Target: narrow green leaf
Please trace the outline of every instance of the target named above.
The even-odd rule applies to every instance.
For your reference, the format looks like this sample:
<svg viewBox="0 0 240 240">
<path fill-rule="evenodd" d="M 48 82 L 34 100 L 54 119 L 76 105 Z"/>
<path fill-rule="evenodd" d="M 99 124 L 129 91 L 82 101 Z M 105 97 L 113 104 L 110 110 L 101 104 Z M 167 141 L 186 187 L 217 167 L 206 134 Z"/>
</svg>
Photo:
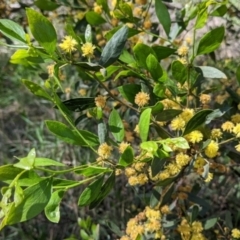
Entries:
<svg viewBox="0 0 240 240">
<path fill-rule="evenodd" d="M 25 33 L 22 27 L 16 23 L 11 20 L 7 19 L 1 19 L 0 22 L 0 32 L 7 37 L 11 39 L 17 41 L 15 40 L 22 42 L 22 43 L 26 43 Z"/>
<path fill-rule="evenodd" d="M 134 155 L 132 147 L 128 146 L 125 150 L 120 157 L 119 162 L 120 165 L 125 167 L 131 164 L 134 160 Z"/>
<path fill-rule="evenodd" d="M 2 165 L 4 166 L 0 166 L 0 181 L 4 182 L 5 181 L 12 180 L 19 174 L 24 170 L 19 168 L 18 168 L 13 165 Z"/>
<path fill-rule="evenodd" d="M 206 66 L 198 66 L 195 68 L 200 69 L 201 73 L 202 73 L 203 77 L 208 78 L 212 78 L 227 79 L 227 76 L 221 71 L 214 67 Z"/>
<path fill-rule="evenodd" d="M 92 176 L 95 175 L 102 173 L 105 173 L 113 171 L 109 168 L 100 167 L 94 166 L 90 166 L 79 170 L 74 171 L 78 174 L 80 174 L 86 177 Z"/>
<path fill-rule="evenodd" d="M 163 0 L 156 0 L 155 3 L 155 8 L 156 14 L 165 31 L 165 32 L 168 37 L 170 30 L 171 26 L 171 22 L 170 15 L 166 6 L 162 1 Z"/>
<path fill-rule="evenodd" d="M 90 132 L 83 130 L 78 130 L 81 135 L 81 136 L 74 130 L 72 130 L 64 124 L 60 122 L 56 121 L 48 120 L 45 122 L 50 132 L 54 134 L 55 136 L 68 143 L 76 145 L 85 146 L 94 146 L 99 145 L 98 137 L 94 134 Z"/>
<path fill-rule="evenodd" d="M 226 5 L 223 5 L 221 6 L 216 9 L 210 14 L 211 16 L 222 17 L 227 13 L 228 9 Z"/>
<path fill-rule="evenodd" d="M 52 11 L 58 8 L 59 6 L 60 8 L 60 5 L 56 3 L 49 0 L 38 0 L 34 2 L 35 5 L 42 10 L 48 11 Z"/>
<path fill-rule="evenodd" d="M 206 110 L 202 110 L 197 113 L 191 118 L 187 124 L 183 133 L 183 136 L 191 132 L 196 129 L 201 125 L 204 124 L 208 115 L 213 112 L 213 110 L 207 109 Z"/>
<path fill-rule="evenodd" d="M 180 61 L 176 60 L 177 61 L 173 61 L 171 66 L 172 72 L 172 74 L 175 80 L 176 80 L 182 85 L 184 84 L 187 79 L 188 74 L 187 73 L 187 66 L 181 63 Z"/>
<path fill-rule="evenodd" d="M 116 141 L 121 142 L 123 140 L 124 136 L 124 126 L 121 118 L 118 112 L 114 109 L 113 109 L 109 117 L 109 123 L 108 121 L 109 127 L 109 129 L 112 134 L 116 140 Z"/>
<path fill-rule="evenodd" d="M 103 50 L 100 58 L 99 63 L 102 66 L 107 67 L 113 63 L 118 59 L 122 52 L 124 48 L 126 42 L 128 38 L 128 27 L 126 26 L 124 26 L 118 30 L 107 43 Z"/>
<path fill-rule="evenodd" d="M 78 202 L 78 206 L 82 207 L 83 206 L 89 205 L 92 202 L 97 198 L 99 194 L 103 183 L 104 177 L 104 175 L 98 179 L 93 182 L 86 188 L 84 190 L 80 196 Z"/>
<path fill-rule="evenodd" d="M 223 40 L 225 31 L 225 29 L 222 25 L 221 27 L 216 28 L 205 34 L 200 40 L 197 50 L 197 55 L 207 54 L 208 53 L 212 52 L 218 48 Z"/>
<path fill-rule="evenodd" d="M 227 111 L 223 111 L 223 113 L 220 109 L 216 109 L 206 117 L 205 125 L 206 124 L 208 124 L 213 120 L 217 118 L 221 117 L 230 109 L 227 109 Z"/>
<path fill-rule="evenodd" d="M 50 101 L 52 101 L 51 97 L 42 87 L 35 83 L 31 81 L 26 80 L 22 80 L 23 84 L 35 95 L 39 97 L 41 97 Z"/>
<path fill-rule="evenodd" d="M 199 29 L 205 26 L 206 23 L 208 18 L 208 12 L 206 8 L 205 8 L 201 10 L 197 17 L 197 19 L 195 25 L 195 29 Z"/>
<path fill-rule="evenodd" d="M 118 87 L 118 89 L 121 95 L 127 100 L 131 103 L 133 104 L 136 102 L 134 102 L 136 94 L 141 91 L 141 85 L 135 84 L 128 84 Z"/>
<path fill-rule="evenodd" d="M 152 177 L 155 177 L 159 172 L 160 174 L 160 172 L 163 168 L 166 161 L 166 159 L 163 159 L 155 158 L 152 160 L 151 167 Z"/>
<path fill-rule="evenodd" d="M 66 165 L 57 161 L 51 159 L 45 158 L 35 158 L 34 165 L 34 167 L 43 166 L 66 166 Z"/>
<path fill-rule="evenodd" d="M 155 45 L 157 46 L 152 46 L 152 48 L 156 54 L 157 58 L 159 61 L 168 57 L 176 52 L 176 49 L 171 48 L 163 46 L 161 46 Z"/>
<path fill-rule="evenodd" d="M 51 23 L 48 19 L 38 12 L 30 8 L 27 8 L 26 11 L 30 29 L 34 37 L 45 50 L 49 53 L 53 53 L 56 49 L 57 37 L 56 31 Z"/>
<path fill-rule="evenodd" d="M 28 154 L 28 156 L 23 158 L 19 158 L 19 162 L 15 164 L 14 163 L 14 167 L 17 167 L 22 169 L 29 170 L 33 168 L 36 156 L 36 152 L 35 149 L 32 149 Z"/>
<path fill-rule="evenodd" d="M 106 20 L 99 15 L 100 14 L 93 12 L 95 11 L 88 11 L 85 16 L 88 23 L 93 26 L 96 26 L 106 23 Z"/>
<path fill-rule="evenodd" d="M 159 121 L 170 121 L 177 116 L 182 112 L 182 110 L 176 109 L 167 109 L 165 110 L 164 110 L 158 114 L 156 116 L 156 120 Z"/>
<path fill-rule="evenodd" d="M 150 73 L 154 81 L 155 79 L 156 83 L 163 74 L 163 71 L 157 59 L 153 54 L 149 54 L 146 60 L 146 63 L 148 70 Z"/>
<path fill-rule="evenodd" d="M 65 191 L 61 190 L 56 190 L 58 191 L 54 191 L 51 195 L 51 197 L 47 205 L 44 210 L 46 216 L 48 220 L 54 223 L 58 223 L 60 219 L 60 204 L 64 195 Z"/>
<path fill-rule="evenodd" d="M 194 205 L 189 209 L 190 211 L 190 222 L 193 223 L 197 218 L 200 211 L 200 209 L 198 205 Z"/>
<path fill-rule="evenodd" d="M 204 230 L 206 230 L 210 229 L 214 227 L 218 220 L 218 217 L 211 217 L 209 218 L 208 218 L 204 224 Z"/>
<path fill-rule="evenodd" d="M 17 206 L 13 203 L 10 208 L 7 214 L 1 223 L 0 229 L 7 225 L 10 225 L 21 222 L 26 221 L 36 216 L 43 211 L 43 210 L 47 204 L 51 196 L 51 192 L 52 180 L 51 178 L 46 178 L 38 183 L 27 188 L 23 191 L 24 199 Z"/>
<path fill-rule="evenodd" d="M 94 97 L 88 97 L 84 98 L 76 98 L 67 100 L 63 102 L 62 103 L 71 111 L 77 112 L 81 111 L 80 112 L 87 109 L 92 108 L 96 106 L 95 103 Z"/>
<path fill-rule="evenodd" d="M 92 32 L 91 25 L 88 24 L 85 31 L 85 41 L 91 43 L 92 43 Z"/>
<path fill-rule="evenodd" d="M 119 60 L 121 60 L 123 62 L 128 64 L 136 62 L 135 61 L 135 59 L 133 57 L 127 50 L 123 50 L 122 54 L 120 55 Z"/>
<path fill-rule="evenodd" d="M 151 108 L 148 108 L 146 109 L 141 113 L 139 122 L 138 126 L 139 124 L 139 134 L 142 141 L 143 142 L 147 141 L 148 137 L 149 129 L 150 125 L 151 113 Z"/>
<path fill-rule="evenodd" d="M 108 134 L 107 130 L 107 127 L 104 121 L 103 123 L 103 120 L 100 120 L 100 122 L 98 124 L 98 136 L 100 144 L 104 143 L 105 141 L 106 143 L 107 132 Z"/>
</svg>

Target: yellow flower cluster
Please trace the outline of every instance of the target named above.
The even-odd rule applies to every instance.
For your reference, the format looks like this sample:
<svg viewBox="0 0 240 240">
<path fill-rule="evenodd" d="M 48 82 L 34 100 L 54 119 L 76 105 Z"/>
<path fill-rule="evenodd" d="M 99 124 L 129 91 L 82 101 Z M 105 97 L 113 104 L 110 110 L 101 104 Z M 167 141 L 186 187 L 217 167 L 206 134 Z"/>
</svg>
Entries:
<svg viewBox="0 0 240 240">
<path fill-rule="evenodd" d="M 101 158 L 105 159 L 109 158 L 113 149 L 113 148 L 106 143 L 102 143 L 99 147 L 98 149 L 98 153 Z"/>
<path fill-rule="evenodd" d="M 76 48 L 75 48 L 78 44 L 76 40 L 72 38 L 74 37 L 71 36 L 65 36 L 63 41 L 61 41 L 63 42 L 59 44 L 59 46 L 64 52 L 69 53 L 70 53 L 76 50 Z"/>
<path fill-rule="evenodd" d="M 217 128 L 213 129 L 211 131 L 211 138 L 214 139 L 220 139 L 221 138 L 223 133 L 222 133 L 221 129 Z"/>
<path fill-rule="evenodd" d="M 232 237 L 236 239 L 240 239 L 240 230 L 236 228 L 232 229 L 231 233 Z"/>
<path fill-rule="evenodd" d="M 94 56 L 93 52 L 94 54 L 94 49 L 97 47 L 95 46 L 91 43 L 90 42 L 86 42 L 86 43 L 82 45 L 81 49 L 83 53 L 82 55 L 85 57 L 90 58 L 92 58 Z"/>
<path fill-rule="evenodd" d="M 219 149 L 218 143 L 212 140 L 209 145 L 205 148 L 205 153 L 207 157 L 212 158 L 216 157 Z"/>
<path fill-rule="evenodd" d="M 203 137 L 203 135 L 200 131 L 196 130 L 193 131 L 185 136 L 185 137 L 189 142 L 194 144 L 199 142 L 202 141 Z"/>
<path fill-rule="evenodd" d="M 106 97 L 101 95 L 98 95 L 95 99 L 95 103 L 97 107 L 104 108 L 106 104 Z"/>
</svg>

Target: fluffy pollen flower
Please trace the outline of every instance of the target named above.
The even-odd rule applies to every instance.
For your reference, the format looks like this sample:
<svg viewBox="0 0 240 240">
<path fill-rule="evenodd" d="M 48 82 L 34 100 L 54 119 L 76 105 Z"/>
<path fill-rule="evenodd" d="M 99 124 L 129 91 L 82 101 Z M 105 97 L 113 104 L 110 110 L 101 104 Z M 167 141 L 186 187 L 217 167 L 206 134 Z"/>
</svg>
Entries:
<svg viewBox="0 0 240 240">
<path fill-rule="evenodd" d="M 96 48 L 92 43 L 88 42 L 86 42 L 86 43 L 82 45 L 81 49 L 83 53 L 82 55 L 85 57 L 90 58 L 94 56 L 93 53 L 94 53 L 94 49 Z"/>
<path fill-rule="evenodd" d="M 64 52 L 69 53 L 70 53 L 76 50 L 75 46 L 79 45 L 78 44 L 76 40 L 72 38 L 74 37 L 70 36 L 66 36 L 65 36 L 63 41 L 62 39 L 62 43 L 59 44 L 59 46 Z"/>
<path fill-rule="evenodd" d="M 150 220 L 157 220 L 161 218 L 161 214 L 159 210 L 156 210 L 151 208 L 147 206 L 145 209 L 145 213 L 147 218 Z"/>
<path fill-rule="evenodd" d="M 179 47 L 177 51 L 178 55 L 182 56 L 186 56 L 188 54 L 189 50 L 190 49 L 186 46 L 183 46 Z"/>
<path fill-rule="evenodd" d="M 233 129 L 233 133 L 237 135 L 235 136 L 239 138 L 240 136 L 240 124 L 238 123 Z"/>
<path fill-rule="evenodd" d="M 187 123 L 194 115 L 194 110 L 192 109 L 187 108 L 185 109 L 184 109 L 182 113 L 180 115 L 183 120 Z"/>
<path fill-rule="evenodd" d="M 140 185 L 143 185 L 148 182 L 148 178 L 146 174 L 144 173 L 142 173 L 137 176 L 138 182 Z"/>
<path fill-rule="evenodd" d="M 208 105 L 209 104 L 211 100 L 211 96 L 208 94 L 201 94 L 200 97 L 200 102 L 204 105 Z"/>
<path fill-rule="evenodd" d="M 211 138 L 213 139 L 217 139 L 221 138 L 223 133 L 222 133 L 221 129 L 219 129 L 215 128 L 217 129 L 212 129 L 211 134 Z"/>
<path fill-rule="evenodd" d="M 171 212 L 168 205 L 165 205 L 160 208 L 162 209 L 160 209 L 162 214 L 169 214 Z"/>
<path fill-rule="evenodd" d="M 101 95 L 98 95 L 95 99 L 95 103 L 97 107 L 99 107 L 104 108 L 106 103 L 106 97 Z"/>
<path fill-rule="evenodd" d="M 172 129 L 175 130 L 182 130 L 185 126 L 186 123 L 185 122 L 182 117 L 179 116 L 175 118 L 171 121 L 171 125 L 170 123 Z"/>
<path fill-rule="evenodd" d="M 199 157 L 195 160 L 194 164 L 194 168 L 202 168 L 206 163 L 205 159 L 201 157 Z"/>
<path fill-rule="evenodd" d="M 203 135 L 200 131 L 196 130 L 193 131 L 185 136 L 188 141 L 192 143 L 197 143 L 201 141 L 202 141 L 203 137 Z"/>
<path fill-rule="evenodd" d="M 100 145 L 98 149 L 98 153 L 100 157 L 105 158 L 103 159 L 109 158 L 113 149 L 113 148 L 106 143 L 104 143 Z"/>
<path fill-rule="evenodd" d="M 131 167 L 127 167 L 126 169 L 125 167 L 125 175 L 128 177 L 132 176 L 136 174 L 136 170 L 135 169 Z"/>
<path fill-rule="evenodd" d="M 148 93 L 143 92 L 139 92 L 135 97 L 135 103 L 140 107 L 144 107 L 142 106 L 147 105 L 150 99 L 150 97 Z"/>
<path fill-rule="evenodd" d="M 232 122 L 236 124 L 239 123 L 240 123 L 240 114 L 236 114 L 232 116 L 231 117 Z"/>
<path fill-rule="evenodd" d="M 180 168 L 187 165 L 191 159 L 190 158 L 188 155 L 181 153 L 180 153 L 176 155 L 176 162 L 177 164 Z"/>
<path fill-rule="evenodd" d="M 213 173 L 208 173 L 207 178 L 203 181 L 207 182 L 210 182 L 213 178 Z"/>
<path fill-rule="evenodd" d="M 221 125 L 221 127 L 223 130 L 224 131 L 228 132 L 232 132 L 233 127 L 234 129 L 234 124 L 232 122 L 228 121 L 227 121 Z"/>
<path fill-rule="evenodd" d="M 217 156 L 217 153 L 219 149 L 218 143 L 212 140 L 209 145 L 205 148 L 205 152 L 206 156 L 210 157 L 208 158 L 213 158 Z"/>
<path fill-rule="evenodd" d="M 192 224 L 192 231 L 195 233 L 199 233 L 203 231 L 202 223 L 198 221 L 194 221 Z"/>
<path fill-rule="evenodd" d="M 94 9 L 93 7 L 94 12 L 97 12 L 95 13 L 101 14 L 102 12 L 102 6 L 97 4 L 98 3 L 94 3 Z"/>
<path fill-rule="evenodd" d="M 169 174 L 173 176 L 174 175 L 178 174 L 179 173 L 181 169 L 180 166 L 174 163 L 171 163 L 167 165 L 166 168 L 166 169 L 169 173 Z"/>
<path fill-rule="evenodd" d="M 119 152 L 122 153 L 125 151 L 128 146 L 130 146 L 130 144 L 126 142 L 121 142 L 119 146 Z"/>
<path fill-rule="evenodd" d="M 128 179 L 128 181 L 129 185 L 134 186 L 139 184 L 138 177 L 136 176 L 130 176 Z"/>
<path fill-rule="evenodd" d="M 239 144 L 235 146 L 236 151 L 240 152 L 240 144 Z"/>
<path fill-rule="evenodd" d="M 240 238 L 240 230 L 236 228 L 234 228 L 233 230 L 232 228 L 231 234 L 233 238 L 238 238 L 236 239 Z"/>
</svg>

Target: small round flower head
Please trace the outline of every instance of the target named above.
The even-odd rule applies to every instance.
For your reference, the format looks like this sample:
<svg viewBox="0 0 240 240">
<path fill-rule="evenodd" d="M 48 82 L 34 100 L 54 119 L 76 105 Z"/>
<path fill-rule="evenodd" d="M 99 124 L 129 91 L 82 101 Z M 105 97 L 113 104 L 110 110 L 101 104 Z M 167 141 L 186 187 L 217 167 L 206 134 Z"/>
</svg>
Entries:
<svg viewBox="0 0 240 240">
<path fill-rule="evenodd" d="M 210 182 L 213 178 L 213 173 L 208 173 L 207 178 L 203 181 L 207 182 Z"/>
<path fill-rule="evenodd" d="M 188 54 L 189 50 L 190 49 L 186 46 L 183 46 L 179 47 L 177 51 L 178 55 L 182 56 L 186 56 Z"/>
<path fill-rule="evenodd" d="M 194 110 L 192 109 L 187 108 L 185 109 L 184 109 L 182 113 L 180 115 L 185 122 L 187 123 L 194 115 Z"/>
<path fill-rule="evenodd" d="M 148 178 L 146 174 L 144 173 L 142 173 L 137 176 L 138 180 L 138 183 L 141 185 L 143 185 L 148 182 Z"/>
<path fill-rule="evenodd" d="M 214 141 L 212 140 L 209 145 L 205 148 L 205 152 L 206 156 L 210 157 L 208 158 L 212 158 L 216 157 L 218 152 L 219 148 L 218 144 Z"/>
<path fill-rule="evenodd" d="M 240 124 L 238 123 L 233 129 L 233 131 L 232 131 L 236 136 L 238 139 L 240 136 Z"/>
<path fill-rule="evenodd" d="M 170 175 L 169 171 L 165 170 L 160 173 L 159 174 L 159 180 L 164 180 L 170 177 Z"/>
<path fill-rule="evenodd" d="M 161 214 L 159 210 L 157 210 L 153 209 L 148 206 L 145 208 L 145 213 L 147 218 L 150 220 L 157 220 L 161 218 Z"/>
<path fill-rule="evenodd" d="M 193 131 L 185 136 L 185 137 L 189 142 L 193 143 L 197 143 L 201 141 L 202 141 L 203 137 L 203 135 L 200 131 L 196 130 Z"/>
<path fill-rule="evenodd" d="M 133 10 L 133 15 L 137 17 L 140 17 L 141 16 L 143 11 L 141 7 L 135 7 Z"/>
<path fill-rule="evenodd" d="M 87 90 L 85 89 L 79 89 L 78 92 L 81 96 L 86 96 L 87 92 Z"/>
<path fill-rule="evenodd" d="M 66 89 L 64 90 L 66 94 L 70 94 L 71 92 L 71 88 L 70 87 L 66 87 L 68 88 L 64 88 Z"/>
<path fill-rule="evenodd" d="M 152 26 L 152 22 L 149 20 L 145 20 L 147 21 L 144 21 L 143 25 L 145 29 L 150 29 Z"/>
<path fill-rule="evenodd" d="M 98 3 L 94 3 L 94 9 L 93 7 L 94 12 L 97 12 L 95 13 L 101 14 L 102 12 L 102 6 L 97 4 Z"/>
<path fill-rule="evenodd" d="M 52 65 L 48 65 L 47 68 L 49 76 L 52 77 L 54 73 L 54 68 L 55 64 L 50 64 Z"/>
<path fill-rule="evenodd" d="M 240 114 L 236 114 L 231 116 L 231 121 L 236 124 L 239 123 L 240 123 Z"/>
<path fill-rule="evenodd" d="M 222 133 L 221 129 L 215 128 L 217 129 L 212 129 L 211 134 L 211 138 L 213 139 L 217 139 L 221 138 L 223 133 Z"/>
<path fill-rule="evenodd" d="M 128 146 L 130 146 L 130 144 L 126 142 L 121 142 L 119 146 L 119 152 L 122 153 L 125 151 Z"/>
<path fill-rule="evenodd" d="M 93 53 L 94 53 L 94 49 L 96 48 L 92 43 L 88 42 L 86 42 L 86 43 L 82 45 L 81 49 L 83 53 L 82 55 L 85 57 L 90 58 L 94 56 Z"/>
<path fill-rule="evenodd" d="M 233 238 L 239 239 L 240 237 L 240 230 L 236 228 L 234 228 L 233 230 L 232 228 L 231 234 Z"/>
<path fill-rule="evenodd" d="M 95 103 L 97 107 L 104 108 L 106 104 L 106 97 L 101 95 L 98 95 L 95 99 Z"/>
<path fill-rule="evenodd" d="M 150 99 L 150 97 L 148 93 L 143 92 L 139 92 L 135 97 L 135 102 L 139 107 L 143 107 L 143 106 L 147 105 Z"/>
<path fill-rule="evenodd" d="M 166 170 L 168 171 L 171 176 L 175 175 L 179 173 L 181 169 L 179 165 L 178 167 L 178 165 L 174 163 L 171 163 L 166 166 Z"/>
<path fill-rule="evenodd" d="M 167 205 L 165 205 L 160 208 L 162 209 L 160 209 L 162 214 L 169 214 L 170 212 L 169 206 Z"/>
<path fill-rule="evenodd" d="M 131 240 L 127 235 L 123 235 L 120 239 L 121 240 Z"/>
<path fill-rule="evenodd" d="M 65 36 L 63 41 L 61 41 L 63 42 L 59 44 L 59 46 L 64 52 L 69 53 L 70 53 L 76 50 L 76 48 L 75 48 L 78 44 L 76 40 L 71 37 L 73 36 Z"/>
<path fill-rule="evenodd" d="M 134 186 L 139 184 L 138 178 L 135 174 L 134 176 L 130 176 L 128 179 L 128 181 L 129 185 Z"/>
<path fill-rule="evenodd" d="M 188 45 L 191 45 L 192 43 L 192 38 L 190 37 L 186 37 L 186 39 L 185 40 Z"/>
<path fill-rule="evenodd" d="M 208 105 L 209 104 L 211 100 L 211 96 L 208 94 L 201 94 L 200 97 L 200 102 L 204 105 Z"/>
<path fill-rule="evenodd" d="M 173 131 L 174 130 L 182 130 L 185 126 L 185 122 L 182 117 L 178 116 L 179 117 L 176 117 L 172 120 L 170 125 Z"/>
<path fill-rule="evenodd" d="M 233 128 L 234 128 L 234 124 L 232 122 L 228 121 L 227 121 L 221 125 L 221 127 L 223 130 L 224 131 L 228 132 L 232 132 Z"/>
<path fill-rule="evenodd" d="M 113 149 L 113 148 L 106 143 L 103 143 L 99 146 L 98 151 L 99 156 L 105 159 L 110 157 L 111 153 Z"/>
<path fill-rule="evenodd" d="M 180 153 L 176 155 L 176 162 L 177 164 L 180 168 L 187 165 L 191 159 L 190 158 L 188 155 L 181 153 Z"/>
<path fill-rule="evenodd" d="M 240 144 L 239 144 L 235 146 L 236 151 L 240 152 Z"/>
<path fill-rule="evenodd" d="M 192 224 L 192 231 L 195 233 L 199 233 L 203 231 L 202 223 L 198 221 L 194 221 Z"/>
<path fill-rule="evenodd" d="M 125 175 L 128 177 L 132 176 L 136 174 L 136 170 L 132 167 L 126 167 L 125 170 Z"/>
<path fill-rule="evenodd" d="M 199 157 L 195 160 L 194 164 L 194 168 L 202 168 L 206 163 L 205 159 L 201 157 Z"/>
</svg>

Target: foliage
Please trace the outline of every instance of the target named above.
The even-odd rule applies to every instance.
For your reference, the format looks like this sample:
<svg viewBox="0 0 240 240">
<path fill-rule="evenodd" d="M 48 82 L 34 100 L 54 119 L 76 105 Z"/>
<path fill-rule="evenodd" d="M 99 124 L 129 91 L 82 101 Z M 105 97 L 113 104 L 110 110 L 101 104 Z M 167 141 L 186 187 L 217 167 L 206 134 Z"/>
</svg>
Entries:
<svg viewBox="0 0 240 240">
<path fill-rule="evenodd" d="M 239 92 L 227 85 L 227 75 L 213 66 L 198 66 L 197 61 L 201 55 L 210 54 L 217 50 L 224 39 L 225 28 L 221 26 L 214 28 L 198 39 L 196 34 L 212 16 L 222 17 L 228 5 L 227 1 L 203 1 L 199 4 L 191 5 L 190 12 L 185 8 L 181 10 L 179 16 L 180 20 L 174 25 L 164 1 L 135 1 L 135 7 L 131 2 L 117 1 L 111 4 L 100 0 L 90 7 L 86 1 L 81 1 L 84 11 L 80 17 L 80 22 L 85 21 L 84 32 L 79 33 L 72 22 L 65 25 L 66 36 L 59 42 L 56 30 L 50 20 L 33 8 L 25 8 L 30 31 L 26 33 L 20 25 L 13 21 L 6 19 L 0 19 L 0 32 L 12 40 L 14 44 L 4 44 L 10 47 L 17 47 L 10 60 L 12 64 L 18 64 L 35 71 L 40 71 L 47 65 L 48 73 L 42 84 L 30 79 L 22 79 L 22 84 L 36 96 L 50 103 L 51 107 L 56 108 L 65 121 L 45 120 L 46 127 L 55 137 L 66 143 L 91 150 L 92 154 L 89 160 L 70 167 L 50 158 L 37 157 L 33 148 L 26 157 L 18 158 L 15 164 L 1 165 L 0 170 L 0 179 L 3 184 L 1 191 L 1 229 L 7 226 L 32 219 L 44 211 L 46 218 L 53 223 L 58 223 L 61 218 L 60 203 L 69 190 L 84 185 L 85 188 L 80 195 L 77 203 L 80 208 L 88 206 L 90 210 L 97 208 L 118 184 L 118 178 L 125 175 L 129 185 L 139 193 L 144 185 L 150 189 L 145 195 L 138 195 L 144 207 L 137 215 L 129 220 L 124 231 L 110 222 L 109 227 L 121 239 L 195 239 L 240 238 L 240 230 L 234 227 L 239 225 L 239 210 L 235 208 L 217 212 L 211 211 L 211 198 L 210 189 L 215 183 L 225 184 L 228 175 L 239 176 L 238 170 L 240 146 L 239 141 L 240 133 Z M 71 98 L 71 88 L 67 88 L 61 78 L 65 70 L 68 79 L 75 72 L 87 88 L 78 89 L 82 97 Z M 100 227 L 87 220 L 78 221 L 81 228 L 80 235 L 82 239 L 100 239 Z M 151 31 L 153 25 L 150 12 L 150 5 L 154 5 L 157 23 L 162 25 L 165 35 L 161 36 Z M 178 43 L 176 39 L 189 25 L 194 22 L 192 37 L 187 37 Z M 58 4 L 48 1 L 43 6 L 40 1 L 36 1 L 36 6 L 43 10 L 52 10 L 58 8 Z M 106 42 L 102 35 L 103 26 L 111 26 L 105 36 Z M 239 67 L 235 74 L 239 82 Z M 68 178 L 69 173 L 75 176 L 74 180 Z M 220 80 L 225 84 L 218 89 Z"/>
</svg>

